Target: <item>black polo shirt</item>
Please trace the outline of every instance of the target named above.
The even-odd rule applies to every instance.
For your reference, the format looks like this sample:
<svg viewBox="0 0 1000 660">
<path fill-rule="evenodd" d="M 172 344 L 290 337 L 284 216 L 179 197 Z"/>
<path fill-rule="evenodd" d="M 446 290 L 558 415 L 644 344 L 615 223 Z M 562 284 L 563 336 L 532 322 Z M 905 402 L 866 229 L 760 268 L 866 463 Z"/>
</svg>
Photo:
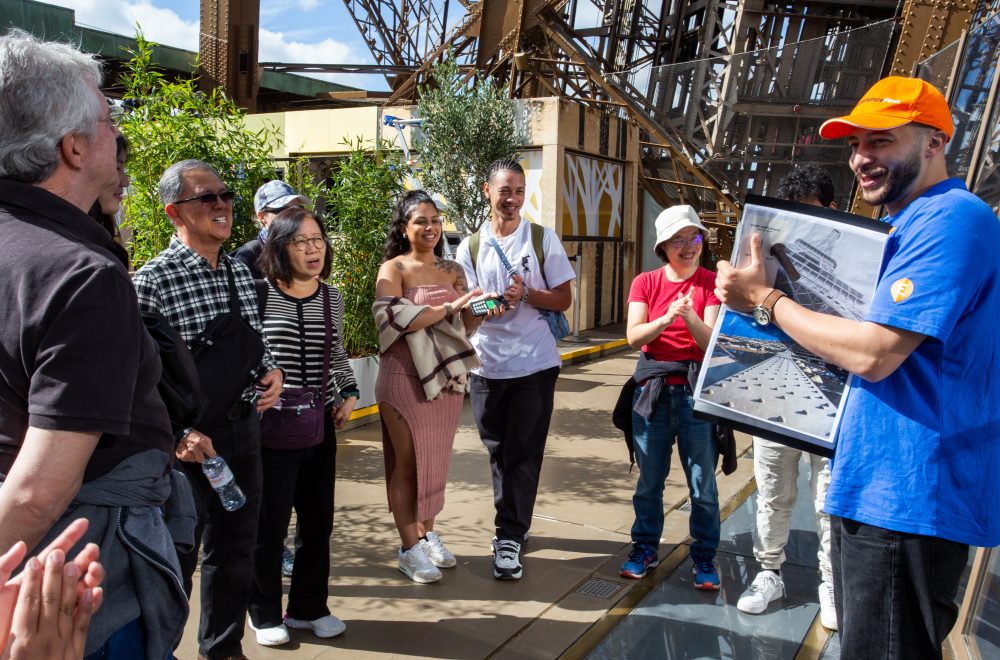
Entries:
<svg viewBox="0 0 1000 660">
<path fill-rule="evenodd" d="M 124 264 L 109 250 L 110 236 L 92 218 L 64 200 L 38 187 L 0 178 L 0 406 L 0 475 L 6 475 L 22 444 L 28 427 L 103 434 L 85 470 L 85 482 L 103 475 L 127 456 L 156 447 L 172 456 L 174 446 L 167 413 L 156 389 L 161 373 L 158 350 L 141 322 L 136 295 Z"/>
</svg>

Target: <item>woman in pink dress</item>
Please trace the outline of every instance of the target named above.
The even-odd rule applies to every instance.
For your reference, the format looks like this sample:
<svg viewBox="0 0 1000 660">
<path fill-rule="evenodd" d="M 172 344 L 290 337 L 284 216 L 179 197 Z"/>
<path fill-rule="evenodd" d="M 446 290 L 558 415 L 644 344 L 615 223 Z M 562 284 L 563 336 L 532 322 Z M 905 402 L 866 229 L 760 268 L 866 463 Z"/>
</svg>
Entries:
<svg viewBox="0 0 1000 660">
<path fill-rule="evenodd" d="M 441 579 L 440 569 L 454 566 L 456 561 L 434 530 L 435 517 L 442 509 L 454 437 L 463 404 L 467 367 L 479 365 L 467 337 L 484 317 L 474 317 L 466 306 L 480 291 L 467 292 L 462 267 L 442 257 L 443 228 L 436 205 L 424 191 L 406 192 L 397 205 L 386 242 L 385 259 L 377 277 L 375 312 L 380 328 L 380 367 L 375 392 L 380 408 L 389 505 L 402 543 L 398 554 L 399 570 L 416 582 L 427 583 Z M 453 357 L 446 365 L 429 363 L 437 351 L 413 350 L 421 342 L 445 342 Z M 431 392 L 426 384 L 435 366 L 440 384 Z"/>
</svg>

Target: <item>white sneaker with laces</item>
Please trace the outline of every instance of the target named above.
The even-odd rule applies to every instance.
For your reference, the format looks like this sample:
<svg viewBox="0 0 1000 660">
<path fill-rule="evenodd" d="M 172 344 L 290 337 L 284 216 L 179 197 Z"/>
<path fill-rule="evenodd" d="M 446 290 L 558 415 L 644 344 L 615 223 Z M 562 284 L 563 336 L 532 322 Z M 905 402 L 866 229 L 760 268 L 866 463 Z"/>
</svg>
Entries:
<svg viewBox="0 0 1000 660">
<path fill-rule="evenodd" d="M 447 548 L 443 543 L 437 534 L 431 531 L 426 533 L 426 538 L 420 540 L 420 544 L 428 557 L 435 566 L 441 568 L 447 568 L 454 567 L 457 562 L 455 557 Z"/>
<path fill-rule="evenodd" d="M 289 617 L 286 614 L 284 618 L 285 625 L 290 628 L 296 629 L 311 630 L 317 637 L 324 638 L 330 638 L 342 634 L 346 629 L 346 625 L 338 618 L 332 614 L 324 616 L 314 620 L 301 620 Z"/>
<path fill-rule="evenodd" d="M 427 555 L 422 544 L 418 543 L 405 552 L 400 547 L 398 569 L 414 581 L 420 583 L 431 583 L 441 579 L 442 574 Z"/>
<path fill-rule="evenodd" d="M 259 645 L 266 646 L 279 646 L 288 643 L 290 640 L 289 632 L 284 624 L 274 627 L 258 628 L 254 626 L 252 619 L 248 619 L 250 629 L 254 631 L 256 635 L 256 640 Z"/>
<path fill-rule="evenodd" d="M 818 596 L 820 607 L 820 622 L 826 628 L 834 631 L 838 630 L 838 622 L 835 604 L 835 599 L 833 585 L 828 582 L 823 582 L 819 585 L 818 592 Z"/>
<path fill-rule="evenodd" d="M 779 574 L 769 570 L 761 570 L 748 589 L 739 598 L 737 607 L 740 611 L 751 614 L 758 614 L 764 612 L 769 604 L 783 597 L 785 592 L 783 581 Z"/>
</svg>

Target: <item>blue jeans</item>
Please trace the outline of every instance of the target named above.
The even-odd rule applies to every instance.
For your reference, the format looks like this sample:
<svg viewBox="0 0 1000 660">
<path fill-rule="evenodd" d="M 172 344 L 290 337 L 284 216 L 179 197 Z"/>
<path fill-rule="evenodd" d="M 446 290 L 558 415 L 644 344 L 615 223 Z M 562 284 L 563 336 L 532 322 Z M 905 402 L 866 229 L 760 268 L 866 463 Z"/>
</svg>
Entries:
<svg viewBox="0 0 1000 660">
<path fill-rule="evenodd" d="M 98 650 L 87 656 L 84 660 L 129 660 L 145 657 L 146 652 L 144 628 L 141 617 L 133 620 L 112 634 Z"/>
<path fill-rule="evenodd" d="M 643 543 L 658 549 L 664 523 L 663 492 L 669 470 L 675 436 L 691 498 L 690 530 L 692 555 L 714 557 L 720 541 L 720 515 L 715 470 L 718 454 L 711 423 L 693 418 L 693 400 L 687 385 L 665 385 L 650 420 L 646 420 L 633 411 L 632 418 L 636 459 L 639 469 L 639 478 L 632 501 L 636 516 L 631 532 L 633 543 Z M 637 386 L 634 394 L 633 406 L 638 399 L 644 387 Z"/>
</svg>

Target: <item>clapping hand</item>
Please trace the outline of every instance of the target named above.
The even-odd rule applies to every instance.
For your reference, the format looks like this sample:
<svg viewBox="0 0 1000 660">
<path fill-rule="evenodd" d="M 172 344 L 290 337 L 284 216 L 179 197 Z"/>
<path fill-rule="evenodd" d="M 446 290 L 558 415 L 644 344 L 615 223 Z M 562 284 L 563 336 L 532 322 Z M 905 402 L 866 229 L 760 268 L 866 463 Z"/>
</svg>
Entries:
<svg viewBox="0 0 1000 660">
<path fill-rule="evenodd" d="M 661 318 L 664 328 L 670 325 L 679 317 L 684 318 L 693 313 L 692 302 L 692 295 L 693 291 L 691 289 L 686 293 L 680 293 L 677 297 L 669 306 L 667 311 Z"/>
<path fill-rule="evenodd" d="M 104 570 L 99 561 L 99 550 L 95 544 L 89 544 L 70 562 L 66 562 L 66 552 L 80 540 L 88 527 L 87 519 L 77 519 L 38 555 L 28 560 L 23 571 L 13 579 L 9 577 L 28 551 L 25 544 L 19 541 L 0 558 L 0 658 L 16 660 L 66 660 L 82 658 L 91 617 L 103 601 L 103 591 L 100 585 L 104 578 Z"/>
</svg>

